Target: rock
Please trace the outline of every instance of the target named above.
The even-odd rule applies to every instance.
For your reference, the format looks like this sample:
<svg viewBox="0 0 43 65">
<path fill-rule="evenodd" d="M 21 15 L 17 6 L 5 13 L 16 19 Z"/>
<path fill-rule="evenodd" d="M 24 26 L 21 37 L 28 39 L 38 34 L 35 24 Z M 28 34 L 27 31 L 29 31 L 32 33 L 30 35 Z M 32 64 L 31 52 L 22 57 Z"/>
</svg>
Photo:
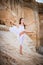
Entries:
<svg viewBox="0 0 43 65">
<path fill-rule="evenodd" d="M 15 33 L 14 33 L 7 31 L 2 31 L 1 29 L 0 34 L 0 65 L 43 65 L 43 56 L 37 53 L 35 49 L 34 43 L 35 42 L 26 35 L 25 36 L 23 47 L 23 55 L 22 55 L 19 53 L 20 43 Z M 30 40 L 32 41 L 29 41 Z"/>
</svg>

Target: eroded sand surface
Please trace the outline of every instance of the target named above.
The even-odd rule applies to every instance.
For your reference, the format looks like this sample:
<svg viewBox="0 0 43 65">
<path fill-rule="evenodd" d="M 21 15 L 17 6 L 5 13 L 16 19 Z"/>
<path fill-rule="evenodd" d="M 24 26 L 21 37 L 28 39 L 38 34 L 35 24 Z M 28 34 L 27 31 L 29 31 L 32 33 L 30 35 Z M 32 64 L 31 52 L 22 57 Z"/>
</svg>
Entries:
<svg viewBox="0 0 43 65">
<path fill-rule="evenodd" d="M 29 41 L 30 38 L 26 35 L 25 34 L 25 38 L 23 46 L 23 55 L 20 54 L 19 51 L 20 44 L 18 38 L 17 40 L 17 36 L 15 35 L 16 34 L 8 31 L 0 31 L 0 65 L 43 65 L 43 56 L 37 53 L 36 54 L 34 43 L 31 39 L 31 41 Z"/>
</svg>

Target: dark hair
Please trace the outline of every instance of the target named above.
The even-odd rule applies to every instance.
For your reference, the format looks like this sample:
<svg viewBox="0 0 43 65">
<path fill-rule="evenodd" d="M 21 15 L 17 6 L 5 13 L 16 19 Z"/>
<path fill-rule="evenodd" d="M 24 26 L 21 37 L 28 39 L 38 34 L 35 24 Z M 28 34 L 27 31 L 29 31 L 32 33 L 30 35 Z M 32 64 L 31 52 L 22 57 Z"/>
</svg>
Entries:
<svg viewBox="0 0 43 65">
<path fill-rule="evenodd" d="M 19 23 L 20 24 L 21 24 L 21 20 L 24 18 L 20 18 Z"/>
<path fill-rule="evenodd" d="M 25 18 L 20 18 L 19 23 L 20 24 L 21 24 L 21 20 Z M 25 29 L 25 25 L 24 23 L 24 27 Z"/>
</svg>

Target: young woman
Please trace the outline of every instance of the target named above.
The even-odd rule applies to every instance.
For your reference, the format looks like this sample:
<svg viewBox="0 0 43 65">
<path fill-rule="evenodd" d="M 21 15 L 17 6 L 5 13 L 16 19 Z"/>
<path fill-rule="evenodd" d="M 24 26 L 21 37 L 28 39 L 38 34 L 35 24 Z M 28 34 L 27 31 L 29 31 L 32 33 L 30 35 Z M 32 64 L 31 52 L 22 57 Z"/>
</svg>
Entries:
<svg viewBox="0 0 43 65">
<path fill-rule="evenodd" d="M 22 54 L 22 49 L 24 37 L 25 32 L 25 28 L 24 19 L 22 18 L 21 17 L 19 21 L 19 25 L 18 32 L 19 30 L 19 35 L 20 47 L 20 54 Z"/>
<path fill-rule="evenodd" d="M 24 54 L 22 53 L 23 45 L 24 37 L 25 33 L 28 33 L 25 29 L 26 24 L 25 26 L 24 21 L 25 23 L 24 18 L 20 18 L 19 23 L 19 25 L 15 25 L 17 24 L 13 23 L 14 26 L 8 29 L 11 31 L 17 33 L 19 41 L 20 41 L 20 54 Z"/>
<path fill-rule="evenodd" d="M 25 32 L 26 33 L 25 29 L 24 18 L 20 18 L 19 23 L 19 25 L 18 25 L 14 23 L 13 24 L 14 26 L 8 29 L 12 32 L 15 32 L 18 36 L 18 37 L 20 44 L 20 54 L 22 54 L 22 49 L 24 37 Z M 12 24 L 12 23 L 11 22 L 11 24 Z"/>
</svg>

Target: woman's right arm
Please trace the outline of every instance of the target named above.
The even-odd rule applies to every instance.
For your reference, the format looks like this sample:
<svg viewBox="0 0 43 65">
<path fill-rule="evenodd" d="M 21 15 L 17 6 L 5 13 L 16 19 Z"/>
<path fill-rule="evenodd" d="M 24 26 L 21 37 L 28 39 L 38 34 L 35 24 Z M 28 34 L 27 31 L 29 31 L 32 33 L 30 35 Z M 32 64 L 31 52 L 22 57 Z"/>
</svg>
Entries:
<svg viewBox="0 0 43 65">
<path fill-rule="evenodd" d="M 10 22 L 10 24 L 18 27 L 19 25 L 13 22 Z"/>
<path fill-rule="evenodd" d="M 15 26 L 17 25 L 15 23 L 10 21 L 11 26 L 12 25 L 16 25 Z"/>
</svg>

